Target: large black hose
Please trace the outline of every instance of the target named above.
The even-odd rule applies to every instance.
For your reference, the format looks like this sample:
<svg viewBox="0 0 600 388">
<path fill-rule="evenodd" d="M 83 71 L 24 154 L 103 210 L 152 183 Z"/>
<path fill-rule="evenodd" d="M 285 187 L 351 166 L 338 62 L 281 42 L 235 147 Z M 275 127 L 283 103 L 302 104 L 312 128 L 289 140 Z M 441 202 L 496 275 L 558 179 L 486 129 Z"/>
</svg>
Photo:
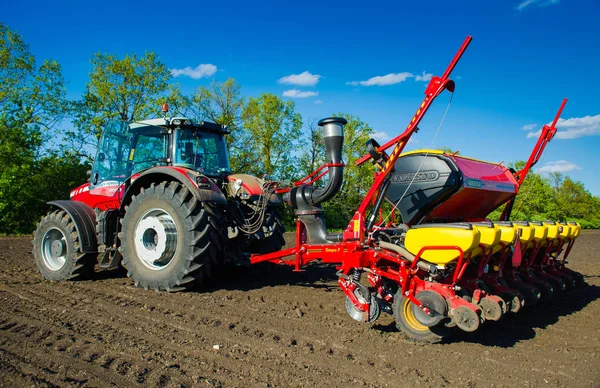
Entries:
<svg viewBox="0 0 600 388">
<path fill-rule="evenodd" d="M 343 182 L 343 166 L 342 162 L 343 132 L 344 125 L 348 122 L 343 118 L 337 117 L 330 117 L 319 121 L 318 125 L 323 127 L 323 137 L 326 149 L 328 164 L 335 164 L 328 169 L 329 176 L 326 186 L 322 188 L 317 188 L 308 184 L 303 184 L 293 188 L 284 196 L 284 200 L 290 204 L 295 208 L 295 213 L 306 228 L 307 234 L 307 239 L 309 243 L 318 243 L 322 244 L 335 242 L 339 242 L 341 239 L 339 235 L 332 236 L 328 235 L 324 218 L 324 212 L 320 204 L 334 197 L 339 191 Z"/>
<path fill-rule="evenodd" d="M 415 256 L 403 247 L 390 243 L 380 241 L 379 244 L 380 247 L 397 253 L 399 254 L 410 262 L 414 262 Z M 434 265 L 423 260 L 419 260 L 417 263 L 417 267 L 427 272 L 429 272 L 433 275 L 437 274 L 437 267 Z"/>
<path fill-rule="evenodd" d="M 344 118 L 336 117 L 331 117 L 320 120 L 317 124 L 323 128 L 323 137 L 326 149 L 327 158 L 329 164 L 342 164 L 342 151 L 344 138 L 343 133 L 344 125 L 348 124 Z M 331 199 L 339 191 L 343 182 L 343 166 L 335 166 L 329 168 L 329 179 L 326 187 L 314 189 L 309 196 L 313 206 Z"/>
</svg>

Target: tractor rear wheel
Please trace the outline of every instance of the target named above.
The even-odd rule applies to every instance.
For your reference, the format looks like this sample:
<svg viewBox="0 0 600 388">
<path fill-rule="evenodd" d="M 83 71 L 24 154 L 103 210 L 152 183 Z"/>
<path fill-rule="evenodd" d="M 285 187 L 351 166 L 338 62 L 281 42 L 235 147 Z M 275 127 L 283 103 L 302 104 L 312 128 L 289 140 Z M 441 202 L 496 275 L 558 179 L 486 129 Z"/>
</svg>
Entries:
<svg viewBox="0 0 600 388">
<path fill-rule="evenodd" d="M 424 312 L 407 298 L 403 296 L 400 289 L 395 296 L 392 307 L 394 316 L 398 330 L 403 333 L 406 338 L 415 342 L 426 343 L 438 343 L 447 340 L 451 335 L 453 330 L 440 321 L 440 314 L 443 318 L 447 309 L 447 305 L 442 296 L 434 292 L 426 291 L 416 295 L 418 300 L 433 313 L 431 317 L 426 316 Z M 428 322 L 434 324 L 433 326 L 427 326 Z M 419 299 L 420 294 L 428 294 L 423 296 Z"/>
<path fill-rule="evenodd" d="M 127 206 L 119 236 L 121 243 L 120 250 L 123 256 L 122 265 L 127 269 L 127 273 L 139 287 L 161 291 L 165 290 L 170 292 L 186 290 L 202 284 L 210 275 L 211 268 L 217 263 L 223 242 L 222 231 L 216 214 L 211 205 L 200 201 L 185 187 L 177 182 L 164 182 L 157 185 L 153 184 L 148 188 L 143 188 L 139 194 L 132 197 L 131 203 Z"/>
<path fill-rule="evenodd" d="M 56 210 L 43 217 L 39 223 L 34 233 L 33 246 L 33 252 L 36 264 L 39 271 L 44 279 L 56 281 L 69 280 L 78 280 L 88 278 L 94 273 L 94 267 L 97 261 L 97 253 L 83 253 L 80 246 L 79 235 L 76 229 L 74 221 L 68 213 L 62 210 Z"/>
</svg>

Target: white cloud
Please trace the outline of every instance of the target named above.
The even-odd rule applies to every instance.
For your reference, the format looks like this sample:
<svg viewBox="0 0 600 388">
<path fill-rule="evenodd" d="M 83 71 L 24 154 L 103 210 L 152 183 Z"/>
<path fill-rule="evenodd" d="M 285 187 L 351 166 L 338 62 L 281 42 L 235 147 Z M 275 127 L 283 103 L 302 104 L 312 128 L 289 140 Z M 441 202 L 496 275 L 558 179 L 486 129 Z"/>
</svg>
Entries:
<svg viewBox="0 0 600 388">
<path fill-rule="evenodd" d="M 316 100 L 315 99 L 314 104 L 322 104 L 323 102 L 323 100 Z"/>
<path fill-rule="evenodd" d="M 196 68 L 186 67 L 182 69 L 171 69 L 171 73 L 173 77 L 177 77 L 181 75 L 187 76 L 194 79 L 198 79 L 211 76 L 215 74 L 217 70 L 217 66 L 210 64 L 199 64 Z"/>
<path fill-rule="evenodd" d="M 593 116 L 588 116 L 577 118 L 559 119 L 556 125 L 558 129 L 556 136 L 559 139 L 572 139 L 587 136 L 600 135 L 600 114 Z"/>
<path fill-rule="evenodd" d="M 559 160 L 557 161 L 552 161 L 547 163 L 542 167 L 538 171 L 538 173 L 545 174 L 556 172 L 563 173 L 578 170 L 582 168 L 573 163 L 565 160 Z"/>
<path fill-rule="evenodd" d="M 416 81 L 423 81 L 425 82 L 430 81 L 434 74 L 428 73 L 425 71 L 423 71 L 422 75 L 416 75 L 415 78 Z"/>
<path fill-rule="evenodd" d="M 530 6 L 534 5 L 539 7 L 543 7 L 551 5 L 557 4 L 561 1 L 559 0 L 524 0 L 515 7 L 516 11 L 520 11 Z"/>
<path fill-rule="evenodd" d="M 522 126 L 522 130 L 529 131 L 530 131 L 536 128 L 537 126 L 537 124 L 530 124 Z"/>
<path fill-rule="evenodd" d="M 535 3 L 539 1 L 540 0 L 526 0 L 522 2 L 516 7 L 517 10 L 521 10 L 529 6 L 530 5 Z"/>
<path fill-rule="evenodd" d="M 386 132 L 380 131 L 376 131 L 378 132 L 374 132 L 371 137 L 381 143 L 388 141 L 390 138 L 390 137 Z"/>
<path fill-rule="evenodd" d="M 298 98 L 305 98 L 309 97 L 318 96 L 318 92 L 310 91 L 303 91 L 296 89 L 290 89 L 292 90 L 287 90 L 283 92 L 283 96 L 285 97 Z"/>
<path fill-rule="evenodd" d="M 302 86 L 312 86 L 316 85 L 321 77 L 321 75 L 312 74 L 307 71 L 302 72 L 304 73 L 297 74 L 293 74 L 280 78 L 278 81 L 279 84 L 293 85 Z"/>
<path fill-rule="evenodd" d="M 348 82 L 345 84 L 355 86 L 359 85 L 366 86 L 386 86 L 395 84 L 403 82 L 409 78 L 413 77 L 413 74 L 408 72 L 403 72 L 401 73 L 391 73 L 384 76 L 376 76 L 369 79 L 365 81 L 356 81 Z"/>
<path fill-rule="evenodd" d="M 593 116 L 588 116 L 565 119 L 560 118 L 558 121 L 556 126 L 558 130 L 555 136 L 556 139 L 573 139 L 588 136 L 600 135 L 600 114 Z M 542 130 L 527 133 L 527 138 L 538 137 Z"/>
</svg>

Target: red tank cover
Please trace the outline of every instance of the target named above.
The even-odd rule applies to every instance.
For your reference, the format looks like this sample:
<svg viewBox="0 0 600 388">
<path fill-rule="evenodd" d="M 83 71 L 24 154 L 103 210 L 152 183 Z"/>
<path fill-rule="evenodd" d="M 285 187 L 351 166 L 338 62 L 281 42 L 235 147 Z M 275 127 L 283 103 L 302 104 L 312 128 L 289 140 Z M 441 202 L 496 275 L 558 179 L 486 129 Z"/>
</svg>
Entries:
<svg viewBox="0 0 600 388">
<path fill-rule="evenodd" d="M 392 203 L 397 203 L 404 223 L 415 224 L 422 222 L 453 222 L 485 218 L 491 212 L 515 196 L 518 191 L 518 185 L 513 175 L 505 166 L 455 155 L 444 154 L 440 151 L 414 151 L 401 156 L 395 164 L 395 170 L 391 175 L 391 184 L 386 196 Z"/>
</svg>

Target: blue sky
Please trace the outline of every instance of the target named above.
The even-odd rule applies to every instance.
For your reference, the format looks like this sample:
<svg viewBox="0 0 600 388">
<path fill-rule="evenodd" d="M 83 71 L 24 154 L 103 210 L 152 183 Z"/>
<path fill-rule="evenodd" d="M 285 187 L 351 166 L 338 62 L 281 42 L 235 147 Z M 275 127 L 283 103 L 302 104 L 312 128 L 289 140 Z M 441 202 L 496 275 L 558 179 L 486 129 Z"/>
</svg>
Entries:
<svg viewBox="0 0 600 388">
<path fill-rule="evenodd" d="M 433 146 L 457 149 L 462 154 L 487 160 L 508 162 L 527 158 L 535 142 L 534 133 L 551 120 L 564 97 L 569 98 L 557 136 L 549 145 L 536 169 L 544 171 L 560 170 L 584 182 L 593 194 L 600 195 L 600 180 L 597 172 L 600 144 L 600 98 L 595 87 L 600 66 L 600 5 L 599 1 L 553 0 L 402 2 L 293 2 L 277 1 L 166 2 L 56 1 L 52 3 L 37 1 L 4 3 L 2 21 L 22 35 L 37 59 L 54 58 L 62 64 L 71 98 L 78 98 L 86 86 L 90 55 L 98 51 L 119 54 L 156 51 L 168 68 L 181 70 L 175 79 L 187 93 L 215 79 L 221 81 L 234 76 L 242 86 L 244 94 L 249 96 L 269 91 L 293 100 L 304 118 L 322 118 L 336 112 L 347 112 L 358 116 L 372 126 L 381 140 L 395 136 L 403 130 L 422 99 L 427 82 L 416 80 L 429 74 L 440 75 L 466 36 L 473 35 L 473 42 L 453 74 L 457 88 L 448 116 Z M 410 148 L 429 147 L 450 95 L 446 93 L 438 99 L 424 120 Z"/>
</svg>

